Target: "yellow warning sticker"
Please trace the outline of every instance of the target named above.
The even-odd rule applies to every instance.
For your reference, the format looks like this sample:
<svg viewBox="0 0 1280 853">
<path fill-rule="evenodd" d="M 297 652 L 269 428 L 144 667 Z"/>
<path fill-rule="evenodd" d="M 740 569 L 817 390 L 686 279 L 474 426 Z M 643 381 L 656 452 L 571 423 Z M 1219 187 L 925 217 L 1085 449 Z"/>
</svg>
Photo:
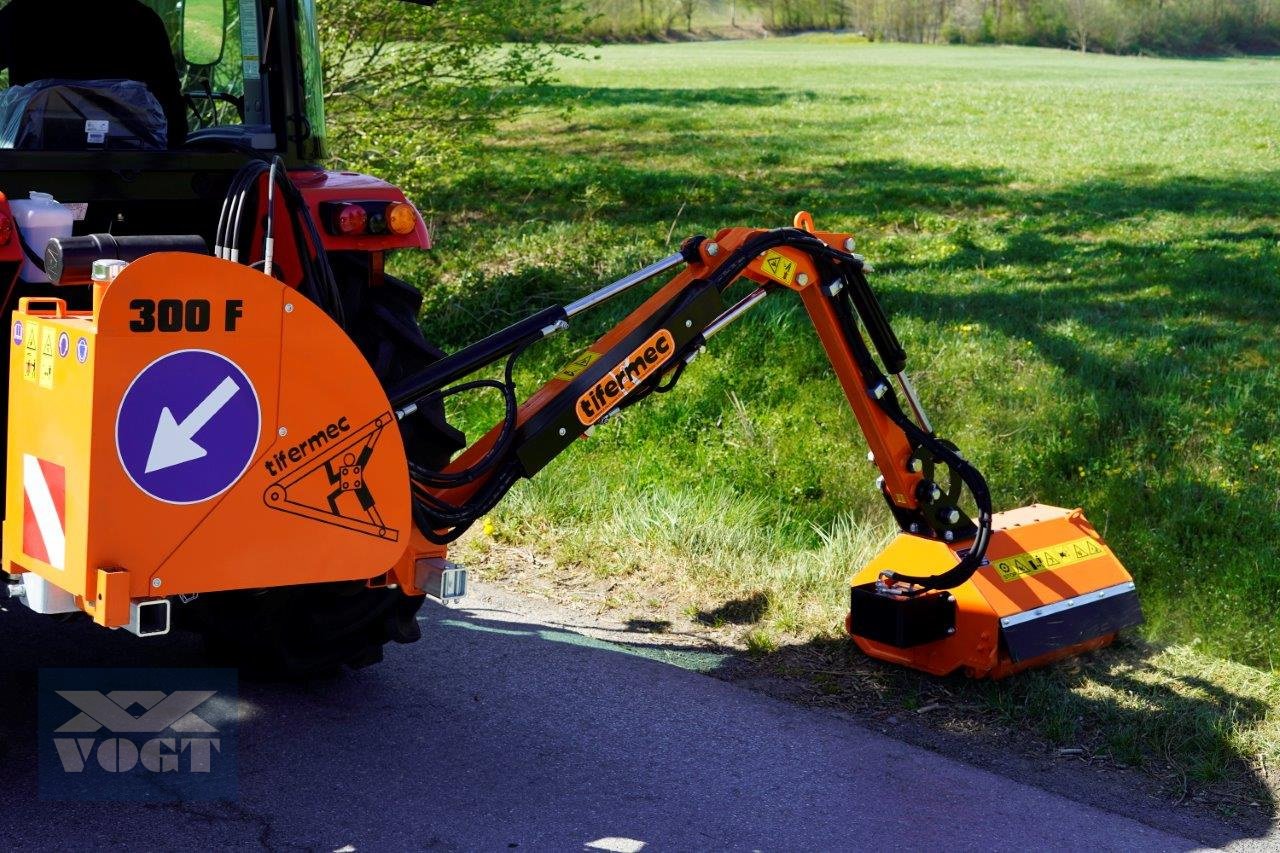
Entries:
<svg viewBox="0 0 1280 853">
<path fill-rule="evenodd" d="M 51 327 L 41 327 L 41 340 L 38 371 L 40 387 L 50 389 L 54 387 L 54 356 L 57 334 L 56 330 Z"/>
<path fill-rule="evenodd" d="M 25 340 L 24 359 L 24 370 L 23 374 L 25 381 L 36 382 L 38 371 L 38 352 L 40 329 L 39 324 L 29 321 L 27 325 L 27 335 Z"/>
<path fill-rule="evenodd" d="M 559 372 L 554 377 L 564 381 L 569 381 L 575 378 L 582 373 L 600 358 L 600 354 L 588 350 L 579 355 L 571 361 Z"/>
<path fill-rule="evenodd" d="M 1105 551 L 1098 542 L 1088 536 L 1057 545 L 1003 558 L 991 560 L 992 564 L 1004 582 L 1014 581 L 1043 572 L 1059 569 L 1103 555 Z"/>
<path fill-rule="evenodd" d="M 771 250 L 765 253 L 762 260 L 763 271 L 772 278 L 786 285 L 791 285 L 795 277 L 796 263 L 778 252 Z"/>
</svg>

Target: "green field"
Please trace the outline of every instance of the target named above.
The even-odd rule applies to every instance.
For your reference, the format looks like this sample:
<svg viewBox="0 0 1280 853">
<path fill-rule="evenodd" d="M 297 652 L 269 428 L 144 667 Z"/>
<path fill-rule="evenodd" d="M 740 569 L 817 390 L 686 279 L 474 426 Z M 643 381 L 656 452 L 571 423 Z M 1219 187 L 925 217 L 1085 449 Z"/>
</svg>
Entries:
<svg viewBox="0 0 1280 853">
<path fill-rule="evenodd" d="M 761 41 L 607 47 L 594 60 L 569 62 L 539 111 L 504 129 L 482 159 L 440 181 L 425 205 L 435 212 L 439 250 L 413 278 L 429 282 L 426 328 L 446 345 L 458 345 L 531 309 L 580 293 L 666 253 L 682 236 L 730 225 L 779 226 L 807 207 L 825 228 L 854 231 L 879 272 L 872 278 L 911 356 L 910 369 L 940 433 L 956 441 L 989 477 L 999 509 L 1034 501 L 1085 508 L 1139 581 L 1148 617 L 1147 635 L 1270 668 L 1280 647 L 1280 378 L 1276 329 L 1280 314 L 1280 60 L 1170 61 L 1024 49 L 868 45 L 815 36 Z M 844 577 L 892 531 L 853 423 L 798 305 L 781 295 L 721 337 L 672 394 L 633 410 L 514 493 L 492 519 L 499 535 L 611 574 L 662 567 L 693 605 L 763 591 L 770 603 L 757 628 L 776 639 L 834 628 L 845 605 Z M 620 313 L 620 309 L 523 361 L 526 389 Z M 461 415 L 474 428 L 492 411 L 476 404 Z"/>
<path fill-rule="evenodd" d="M 993 686 L 913 677 L 848 659 L 837 635 L 847 604 L 846 578 L 894 532 L 852 418 L 797 302 L 781 294 L 717 339 L 674 392 L 631 409 L 508 497 L 463 550 L 464 560 L 512 545 L 551 560 L 550 582 L 590 589 L 594 607 L 687 632 L 708 621 L 812 683 L 816 694 L 875 719 L 941 701 L 929 724 L 1002 749 L 1024 737 L 1145 770 L 1172 801 L 1205 784 L 1221 813 L 1273 814 L 1270 768 L 1280 760 L 1280 678 L 1240 666 L 1280 667 L 1280 343 L 1280 144 L 1280 60 L 1168 61 L 1030 49 L 895 46 L 813 36 L 759 41 L 609 47 L 563 66 L 560 84 L 543 91 L 541 109 L 503 128 L 465 168 L 433 177 L 422 201 L 439 243 L 433 253 L 399 261 L 407 276 L 426 285 L 425 328 L 446 347 L 459 346 L 545 305 L 568 300 L 669 252 L 683 236 L 731 225 L 783 226 L 803 207 L 825 228 L 853 231 L 878 270 L 872 279 L 911 356 L 909 367 L 939 433 L 956 441 L 989 477 L 998 509 L 1037 501 L 1085 509 L 1138 580 L 1148 620 L 1142 642 Z M 526 393 L 623 313 L 619 305 L 526 355 L 517 374 Z M 468 400 L 453 412 L 473 438 L 499 414 L 493 401 Z"/>
</svg>

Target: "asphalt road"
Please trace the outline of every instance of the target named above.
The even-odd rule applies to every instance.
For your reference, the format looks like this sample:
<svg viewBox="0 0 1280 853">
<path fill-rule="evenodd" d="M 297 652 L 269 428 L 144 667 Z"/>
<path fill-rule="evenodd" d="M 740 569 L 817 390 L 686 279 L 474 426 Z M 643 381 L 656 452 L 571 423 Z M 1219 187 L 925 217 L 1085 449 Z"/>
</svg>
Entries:
<svg viewBox="0 0 1280 853">
<path fill-rule="evenodd" d="M 634 654 L 489 606 L 448 611 L 430 604 L 423 610 L 424 641 L 390 650 L 386 663 L 317 685 L 241 685 L 239 705 L 239 798 L 233 803 L 64 803 L 41 801 L 36 794 L 36 676 L 44 666 L 199 666 L 199 646 L 181 635 L 147 641 L 85 625 L 59 625 L 14 606 L 0 614 L 0 798 L 0 847 L 29 850 L 92 846 L 142 850 L 216 848 L 343 850 L 829 850 L 904 848 L 924 850 L 1194 849 L 1193 842 L 886 738 L 837 715 L 795 706 L 692 671 Z"/>
</svg>

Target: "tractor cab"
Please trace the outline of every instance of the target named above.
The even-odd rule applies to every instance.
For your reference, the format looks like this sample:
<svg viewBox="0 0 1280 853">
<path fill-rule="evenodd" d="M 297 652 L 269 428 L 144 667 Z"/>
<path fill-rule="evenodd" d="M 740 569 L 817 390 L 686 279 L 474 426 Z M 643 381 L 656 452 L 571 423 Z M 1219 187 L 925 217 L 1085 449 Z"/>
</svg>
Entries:
<svg viewBox="0 0 1280 853">
<path fill-rule="evenodd" d="M 322 68 L 314 0 L 101 0 L 90 5 L 72 0 L 0 0 L 0 85 L 0 152 L 0 309 L 7 317 L 22 297 L 57 297 L 74 309 L 88 308 L 91 295 L 85 285 L 92 260 L 106 256 L 127 260 L 160 251 L 197 251 L 261 267 L 271 243 L 273 276 L 311 296 L 342 291 L 352 313 L 359 314 L 363 285 L 384 282 L 383 259 L 388 250 L 429 248 L 425 222 L 397 187 L 371 176 L 322 168 L 326 154 Z M 46 56 L 47 42 L 62 38 L 61 51 Z"/>
<path fill-rule="evenodd" d="M 9 53 L 37 51 L 56 38 L 40 38 L 22 29 L 35 26 L 42 35 L 58 32 L 56 21 L 43 21 L 68 7 L 70 16 L 102 19 L 65 23 L 72 42 L 51 56 L 13 56 L 0 74 L 0 82 L 11 86 L 0 93 L 0 192 L 13 202 L 42 192 L 74 210 L 77 234 L 109 232 L 118 235 L 193 233 L 212 239 L 218 211 L 233 176 L 248 159 L 281 156 L 292 170 L 321 162 L 325 154 L 321 65 L 313 0 L 110 0 L 96 4 L 62 3 L 57 0 L 12 0 L 0 3 L 0 16 L 9 16 L 9 32 L 0 31 L 0 64 L 6 60 L 5 40 L 12 42 Z M 96 23 L 108 25 L 99 43 L 85 29 Z M 146 58 L 130 62 L 129 54 L 143 52 Z"/>
</svg>

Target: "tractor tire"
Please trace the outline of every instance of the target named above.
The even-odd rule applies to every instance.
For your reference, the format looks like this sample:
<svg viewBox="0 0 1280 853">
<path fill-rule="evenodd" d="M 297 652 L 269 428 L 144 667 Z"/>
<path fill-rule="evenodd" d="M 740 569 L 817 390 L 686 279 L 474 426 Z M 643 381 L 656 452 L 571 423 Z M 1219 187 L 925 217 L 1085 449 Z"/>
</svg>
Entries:
<svg viewBox="0 0 1280 853">
<path fill-rule="evenodd" d="M 355 581 L 206 594 L 180 609 L 185 624 L 203 635 L 209 656 L 214 664 L 238 667 L 244 676 L 257 680 L 298 680 L 334 676 L 345 667 L 356 669 L 382 661 L 386 642 L 409 643 L 422 636 L 415 617 L 424 599 L 405 595 L 397 589 L 371 588 L 363 581 Z"/>
<path fill-rule="evenodd" d="M 405 596 L 399 589 L 371 588 L 363 580 L 205 594 L 177 610 L 180 622 L 202 634 L 213 660 L 238 667 L 248 678 L 301 680 L 335 674 L 344 667 L 359 668 L 381 661 L 386 642 L 409 643 L 421 637 L 415 616 L 424 598 Z M 335 252 L 330 259 L 340 286 L 350 336 L 385 388 L 418 371 L 445 355 L 425 340 L 417 321 L 422 295 L 412 286 L 388 275 L 371 287 L 368 255 Z M 442 402 L 438 399 L 422 405 L 416 414 L 399 422 L 408 457 L 434 468 L 442 468 L 465 443 L 465 436 L 447 423 Z M 370 567 L 370 577 L 386 570 L 386 566 Z"/>
</svg>

